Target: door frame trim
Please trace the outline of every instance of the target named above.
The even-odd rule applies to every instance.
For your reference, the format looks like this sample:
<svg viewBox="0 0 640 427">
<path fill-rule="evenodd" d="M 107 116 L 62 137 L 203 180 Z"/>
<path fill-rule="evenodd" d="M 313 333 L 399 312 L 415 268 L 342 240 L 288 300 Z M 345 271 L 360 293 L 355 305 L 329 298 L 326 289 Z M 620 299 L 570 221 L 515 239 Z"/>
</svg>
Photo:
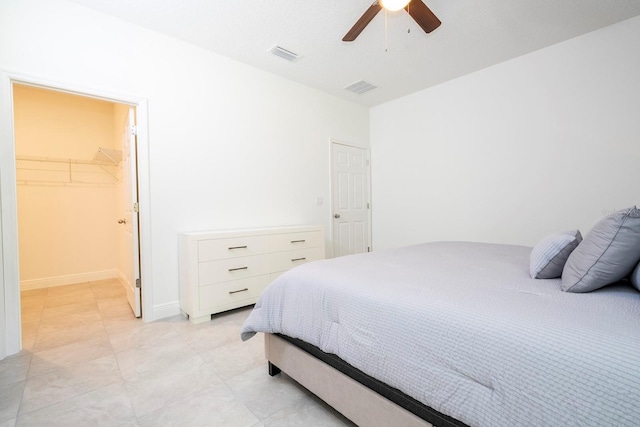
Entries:
<svg viewBox="0 0 640 427">
<path fill-rule="evenodd" d="M 129 105 L 136 109 L 136 120 L 138 144 L 138 182 L 139 200 L 140 272 L 144 282 L 142 302 L 143 321 L 153 321 L 153 289 L 151 259 L 150 183 L 149 166 L 148 114 L 148 102 L 145 97 L 116 93 L 106 89 L 84 87 L 69 82 L 51 81 L 45 78 L 7 71 L 0 69 L 0 318 L 0 358 L 17 353 L 21 350 L 20 284 L 18 251 L 17 202 L 13 105 L 13 83 L 21 84 Z"/>
<path fill-rule="evenodd" d="M 330 183 L 330 215 L 329 222 L 330 226 L 331 258 L 334 258 L 334 223 L 333 219 L 334 209 L 334 180 L 335 178 L 333 161 L 334 145 L 340 145 L 358 149 L 362 149 L 366 151 L 367 164 L 366 171 L 368 179 L 367 180 L 368 202 L 370 206 L 368 210 L 368 229 L 369 247 L 373 252 L 372 223 L 372 213 L 373 209 L 372 196 L 371 167 L 371 152 L 370 147 L 365 147 L 340 141 L 335 139 L 330 139 L 330 172 L 331 176 Z"/>
</svg>

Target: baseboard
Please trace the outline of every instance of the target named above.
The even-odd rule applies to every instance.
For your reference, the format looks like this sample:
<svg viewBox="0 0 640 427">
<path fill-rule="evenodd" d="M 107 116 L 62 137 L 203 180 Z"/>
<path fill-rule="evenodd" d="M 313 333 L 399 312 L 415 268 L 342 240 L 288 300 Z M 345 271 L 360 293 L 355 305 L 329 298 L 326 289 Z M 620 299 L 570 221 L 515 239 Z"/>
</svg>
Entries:
<svg viewBox="0 0 640 427">
<path fill-rule="evenodd" d="M 116 272 L 117 276 L 120 280 L 121 282 L 126 283 L 127 281 L 126 276 L 118 269 Z"/>
<path fill-rule="evenodd" d="M 179 301 L 169 303 L 161 304 L 153 306 L 153 312 L 151 318 L 147 316 L 143 315 L 145 321 L 153 321 L 177 315 L 181 313 Z"/>
<path fill-rule="evenodd" d="M 21 291 L 68 285 L 87 282 L 118 278 L 118 274 L 117 269 L 92 272 L 60 276 L 50 277 L 38 279 L 25 280 L 21 280 L 20 285 L 20 289 Z"/>
</svg>

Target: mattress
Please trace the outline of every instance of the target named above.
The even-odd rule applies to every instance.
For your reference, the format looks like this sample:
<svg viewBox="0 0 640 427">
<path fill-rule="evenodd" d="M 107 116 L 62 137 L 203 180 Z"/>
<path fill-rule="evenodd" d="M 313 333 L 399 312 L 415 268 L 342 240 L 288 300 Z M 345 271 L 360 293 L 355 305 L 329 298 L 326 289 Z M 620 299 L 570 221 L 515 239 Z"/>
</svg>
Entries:
<svg viewBox="0 0 640 427">
<path fill-rule="evenodd" d="M 242 328 L 242 339 L 246 340 L 256 332 L 277 333 L 302 340 L 338 357 L 366 374 L 395 388 L 429 407 L 471 426 L 531 426 L 640 425 L 640 302 L 640 294 L 628 285 L 616 284 L 588 294 L 561 293 L 558 280 L 533 280 L 528 275 L 529 247 L 458 242 L 436 242 L 387 251 L 345 257 L 305 264 L 282 275 L 265 290 Z"/>
</svg>

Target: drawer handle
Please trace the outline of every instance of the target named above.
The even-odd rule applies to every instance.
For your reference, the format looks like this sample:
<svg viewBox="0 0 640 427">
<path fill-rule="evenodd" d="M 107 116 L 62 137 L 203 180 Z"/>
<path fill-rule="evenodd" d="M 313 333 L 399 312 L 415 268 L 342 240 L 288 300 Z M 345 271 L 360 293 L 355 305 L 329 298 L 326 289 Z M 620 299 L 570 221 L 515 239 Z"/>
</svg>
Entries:
<svg viewBox="0 0 640 427">
<path fill-rule="evenodd" d="M 246 267 L 232 268 L 228 269 L 229 273 L 230 272 L 242 270 L 246 270 L 249 268 L 245 266 Z"/>
<path fill-rule="evenodd" d="M 245 288 L 243 289 L 232 291 L 227 292 L 231 295 L 232 294 L 248 291 L 248 288 Z"/>
<path fill-rule="evenodd" d="M 246 249 L 248 247 L 245 245 L 243 246 L 241 246 L 229 247 L 228 250 L 242 249 Z"/>
<path fill-rule="evenodd" d="M 299 258 L 291 259 L 292 262 L 301 261 L 306 260 L 306 257 L 301 257 L 303 258 Z"/>
<path fill-rule="evenodd" d="M 301 240 L 292 240 L 291 242 L 292 244 L 297 243 L 303 243 L 307 241 L 303 239 Z"/>
</svg>

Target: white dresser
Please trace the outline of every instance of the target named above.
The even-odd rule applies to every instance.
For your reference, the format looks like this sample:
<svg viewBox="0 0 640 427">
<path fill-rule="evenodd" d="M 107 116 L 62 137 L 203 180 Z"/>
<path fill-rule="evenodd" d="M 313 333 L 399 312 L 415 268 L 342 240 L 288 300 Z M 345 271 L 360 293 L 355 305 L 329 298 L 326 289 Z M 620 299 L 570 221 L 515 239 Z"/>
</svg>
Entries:
<svg viewBox="0 0 640 427">
<path fill-rule="evenodd" d="M 192 323 L 202 323 L 210 320 L 212 314 L 256 303 L 261 293 L 274 279 L 285 271 L 307 262 L 323 259 L 325 255 L 324 232 L 322 226 L 292 226 L 273 228 L 183 233 L 179 235 L 180 305 L 182 312 L 188 315 Z"/>
</svg>

